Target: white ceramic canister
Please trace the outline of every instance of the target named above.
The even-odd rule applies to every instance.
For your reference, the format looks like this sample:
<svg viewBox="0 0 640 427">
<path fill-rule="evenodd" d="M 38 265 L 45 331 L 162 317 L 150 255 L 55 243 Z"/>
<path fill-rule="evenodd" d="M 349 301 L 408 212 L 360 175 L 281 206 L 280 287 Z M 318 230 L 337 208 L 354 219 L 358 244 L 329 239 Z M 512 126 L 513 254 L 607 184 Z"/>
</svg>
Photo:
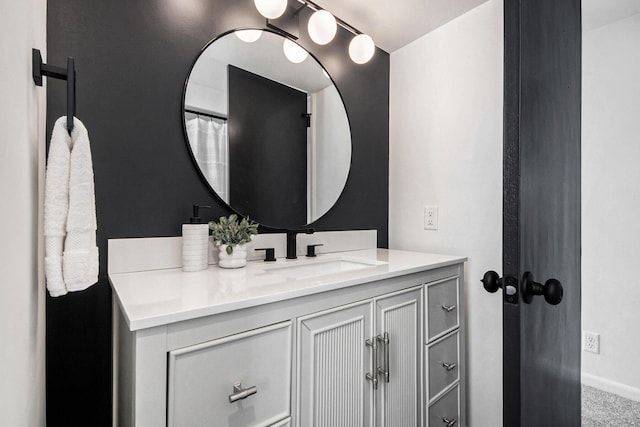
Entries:
<svg viewBox="0 0 640 427">
<path fill-rule="evenodd" d="M 209 227 L 207 223 L 203 223 L 199 215 L 199 209 L 204 207 L 208 209 L 208 206 L 193 205 L 193 215 L 190 219 L 190 223 L 182 224 L 182 269 L 186 272 L 191 272 L 204 270 L 208 267 L 209 231 Z"/>
</svg>

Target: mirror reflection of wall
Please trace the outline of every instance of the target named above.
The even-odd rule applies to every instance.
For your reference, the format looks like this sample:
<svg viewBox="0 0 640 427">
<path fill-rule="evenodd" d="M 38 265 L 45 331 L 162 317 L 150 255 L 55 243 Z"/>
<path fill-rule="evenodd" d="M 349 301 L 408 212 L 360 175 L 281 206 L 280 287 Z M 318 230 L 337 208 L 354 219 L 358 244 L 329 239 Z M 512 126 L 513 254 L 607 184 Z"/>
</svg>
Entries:
<svg viewBox="0 0 640 427">
<path fill-rule="evenodd" d="M 294 43 L 305 55 L 299 63 L 293 63 L 284 49 L 282 36 L 266 31 L 259 31 L 260 36 L 248 43 L 235 35 L 245 35 L 245 30 L 221 36 L 203 50 L 193 67 L 185 88 L 185 128 L 189 145 L 200 170 L 215 193 L 235 210 L 263 224 L 278 227 L 297 227 L 314 222 L 328 211 L 338 199 L 347 180 L 351 159 L 351 134 L 344 104 L 330 77 L 316 60 Z M 303 93 L 306 98 L 300 112 L 279 109 L 287 90 L 282 88 L 283 96 L 272 94 L 278 84 Z M 246 83 L 234 84 L 230 77 L 231 69 L 236 76 L 244 72 L 257 77 L 247 81 L 255 83 L 252 91 L 245 91 Z M 309 128 L 298 138 L 290 124 L 309 117 Z M 296 142 L 300 138 L 306 152 L 301 161 L 294 153 L 300 148 Z M 288 149 L 284 139 L 292 139 Z M 286 111 L 287 121 L 282 121 Z M 265 79 L 261 85 L 259 77 Z M 272 96 L 265 99 L 258 96 Z"/>
<path fill-rule="evenodd" d="M 310 176 L 310 215 L 308 223 L 321 216 L 329 210 L 338 198 L 343 186 L 347 179 L 349 169 L 346 165 L 346 159 L 351 159 L 351 145 L 345 142 L 345 136 L 350 135 L 349 123 L 346 116 L 338 107 L 342 105 L 340 97 L 334 86 L 330 86 L 311 95 L 311 135 Z"/>
<path fill-rule="evenodd" d="M 640 0 L 616 1 L 583 0 L 582 137 L 582 320 L 583 338 L 582 367 L 583 395 L 583 426 L 617 425 L 640 425 L 640 366 L 637 361 L 640 354 L 640 289 L 637 278 L 637 268 L 640 264 L 638 245 L 640 241 L 640 188 L 640 139 L 638 131 L 640 110 Z M 587 351 L 585 332 L 599 333 L 599 353 Z"/>
</svg>

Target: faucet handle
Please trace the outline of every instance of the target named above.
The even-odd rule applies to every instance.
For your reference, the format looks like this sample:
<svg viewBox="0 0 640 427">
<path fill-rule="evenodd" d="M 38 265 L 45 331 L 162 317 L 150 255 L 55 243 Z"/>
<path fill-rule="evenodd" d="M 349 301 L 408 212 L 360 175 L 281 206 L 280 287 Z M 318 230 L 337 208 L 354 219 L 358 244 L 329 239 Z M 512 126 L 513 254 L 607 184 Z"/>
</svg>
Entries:
<svg viewBox="0 0 640 427">
<path fill-rule="evenodd" d="M 310 245 L 307 245 L 307 252 L 306 256 L 309 257 L 316 257 L 315 248 L 318 246 L 323 246 L 323 244 L 314 244 Z"/>
<path fill-rule="evenodd" d="M 266 251 L 264 261 L 269 262 L 276 261 L 275 254 L 275 249 L 273 248 L 257 248 L 254 250 L 259 251 L 263 250 Z"/>
</svg>

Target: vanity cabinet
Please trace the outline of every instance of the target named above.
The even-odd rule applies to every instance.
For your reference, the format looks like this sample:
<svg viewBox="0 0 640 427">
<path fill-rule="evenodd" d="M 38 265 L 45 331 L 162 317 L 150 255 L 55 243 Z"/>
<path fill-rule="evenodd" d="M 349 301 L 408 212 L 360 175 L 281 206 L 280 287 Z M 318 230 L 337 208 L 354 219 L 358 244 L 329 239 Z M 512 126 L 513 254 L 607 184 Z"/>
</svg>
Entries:
<svg viewBox="0 0 640 427">
<path fill-rule="evenodd" d="M 299 370 L 298 425 L 324 427 L 342 425 L 365 426 L 416 426 L 421 424 L 420 380 L 421 376 L 422 298 L 422 286 L 310 315 L 298 319 L 299 342 L 298 361 Z"/>
<path fill-rule="evenodd" d="M 114 393 L 114 425 L 144 427 L 170 426 L 271 427 L 332 427 L 343 425 L 368 427 L 465 426 L 464 343 L 464 312 L 461 301 L 463 265 L 460 261 L 426 269 L 418 269 L 313 293 L 300 292 L 298 296 L 285 299 L 275 298 L 263 304 L 251 304 L 214 314 L 132 330 L 122 310 L 114 303 Z"/>
</svg>

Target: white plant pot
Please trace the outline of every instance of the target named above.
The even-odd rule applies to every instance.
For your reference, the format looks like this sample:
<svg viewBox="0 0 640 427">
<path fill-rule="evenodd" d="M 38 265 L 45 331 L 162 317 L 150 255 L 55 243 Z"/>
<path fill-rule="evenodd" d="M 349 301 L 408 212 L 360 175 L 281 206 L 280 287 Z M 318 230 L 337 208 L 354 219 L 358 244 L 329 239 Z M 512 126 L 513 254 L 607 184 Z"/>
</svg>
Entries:
<svg viewBox="0 0 640 427">
<path fill-rule="evenodd" d="M 228 245 L 224 244 L 219 246 L 219 266 L 223 268 L 240 268 L 245 266 L 247 261 L 247 252 L 244 244 L 236 245 L 233 246 L 233 251 L 231 255 L 228 254 L 226 250 Z"/>
</svg>

